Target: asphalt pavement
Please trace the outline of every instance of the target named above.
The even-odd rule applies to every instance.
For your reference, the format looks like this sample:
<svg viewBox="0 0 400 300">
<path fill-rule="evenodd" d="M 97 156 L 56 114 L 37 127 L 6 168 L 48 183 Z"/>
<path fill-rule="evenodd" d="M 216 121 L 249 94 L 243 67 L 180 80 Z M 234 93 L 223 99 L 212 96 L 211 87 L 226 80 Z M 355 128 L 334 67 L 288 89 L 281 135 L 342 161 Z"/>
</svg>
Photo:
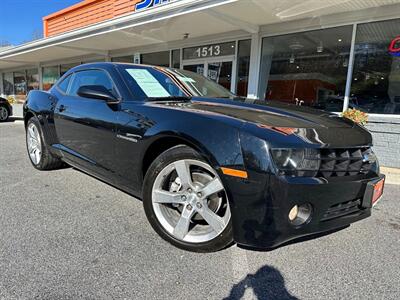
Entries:
<svg viewBox="0 0 400 300">
<path fill-rule="evenodd" d="M 0 124 L 0 299 L 225 299 L 400 299 L 400 185 L 387 185 L 383 199 L 373 210 L 373 216 L 336 233 L 316 239 L 290 245 L 268 252 L 249 251 L 234 246 L 219 252 L 210 254 L 196 254 L 177 249 L 159 238 L 147 221 L 140 201 L 114 188 L 72 168 L 45 172 L 35 170 L 31 165 L 26 154 L 22 121 Z"/>
</svg>

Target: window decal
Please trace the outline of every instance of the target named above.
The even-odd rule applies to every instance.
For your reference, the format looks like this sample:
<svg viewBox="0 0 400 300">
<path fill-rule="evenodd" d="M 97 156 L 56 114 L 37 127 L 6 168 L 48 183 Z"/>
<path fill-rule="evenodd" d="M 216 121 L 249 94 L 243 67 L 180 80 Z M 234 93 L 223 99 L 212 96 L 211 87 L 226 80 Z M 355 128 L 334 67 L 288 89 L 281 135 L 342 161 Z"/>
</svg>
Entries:
<svg viewBox="0 0 400 300">
<path fill-rule="evenodd" d="M 128 69 L 126 70 L 129 74 L 137 83 L 146 95 L 148 97 L 167 97 L 171 95 L 168 92 L 149 71 L 145 69 Z"/>
</svg>

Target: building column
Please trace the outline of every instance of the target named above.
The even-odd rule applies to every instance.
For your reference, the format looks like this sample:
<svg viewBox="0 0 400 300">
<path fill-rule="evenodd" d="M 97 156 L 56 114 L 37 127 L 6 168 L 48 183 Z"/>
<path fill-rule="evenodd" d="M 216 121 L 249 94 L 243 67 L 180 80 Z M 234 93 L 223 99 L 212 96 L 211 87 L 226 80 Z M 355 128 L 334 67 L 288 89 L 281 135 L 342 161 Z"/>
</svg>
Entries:
<svg viewBox="0 0 400 300">
<path fill-rule="evenodd" d="M 347 110 L 349 106 L 350 99 L 351 87 L 353 72 L 355 53 L 355 41 L 357 29 L 357 24 L 353 24 L 353 29 L 352 33 L 351 46 L 349 56 L 349 60 L 347 73 L 347 77 L 345 90 L 345 94 L 343 108 L 343 112 Z"/>
<path fill-rule="evenodd" d="M 260 69 L 261 47 L 261 38 L 259 33 L 254 33 L 251 37 L 251 41 L 250 62 L 249 70 L 248 89 L 248 93 L 247 97 L 253 99 L 258 98 L 259 73 Z"/>
<path fill-rule="evenodd" d="M 4 73 L 0 72 L 0 96 L 3 96 L 4 94 L 3 78 L 3 74 Z"/>
<path fill-rule="evenodd" d="M 39 89 L 42 90 L 43 90 L 43 71 L 40 63 L 38 63 L 37 68 L 38 68 L 39 84 Z"/>
<path fill-rule="evenodd" d="M 105 57 L 105 62 L 111 62 L 111 57 L 108 51 L 107 54 Z"/>
</svg>

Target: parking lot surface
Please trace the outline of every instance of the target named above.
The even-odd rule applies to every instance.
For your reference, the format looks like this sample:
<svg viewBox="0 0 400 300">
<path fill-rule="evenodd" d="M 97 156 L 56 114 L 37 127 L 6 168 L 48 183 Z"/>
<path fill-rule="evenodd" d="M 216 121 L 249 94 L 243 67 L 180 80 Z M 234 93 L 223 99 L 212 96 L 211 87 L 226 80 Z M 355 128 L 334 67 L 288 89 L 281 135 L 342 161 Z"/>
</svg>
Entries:
<svg viewBox="0 0 400 300">
<path fill-rule="evenodd" d="M 157 236 L 146 220 L 141 201 L 72 168 L 46 172 L 37 171 L 31 165 L 26 154 L 23 124 L 19 121 L 0 124 L 0 299 L 106 299 L 115 298 L 140 299 L 400 299 L 400 185 L 387 185 L 383 199 L 373 210 L 373 216 L 336 233 L 316 239 L 290 245 L 268 252 L 249 251 L 234 246 L 219 252 L 210 254 L 199 254 L 182 251 L 170 245 Z"/>
</svg>

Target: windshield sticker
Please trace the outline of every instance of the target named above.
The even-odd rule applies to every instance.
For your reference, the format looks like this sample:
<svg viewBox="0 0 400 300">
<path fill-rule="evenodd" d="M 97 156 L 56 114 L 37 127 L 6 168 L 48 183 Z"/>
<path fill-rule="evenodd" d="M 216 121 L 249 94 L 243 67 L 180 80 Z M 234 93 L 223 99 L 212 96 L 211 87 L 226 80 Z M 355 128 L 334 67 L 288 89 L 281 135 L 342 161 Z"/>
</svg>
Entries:
<svg viewBox="0 0 400 300">
<path fill-rule="evenodd" d="M 146 95 L 148 97 L 169 97 L 170 95 L 167 91 L 159 82 L 148 70 L 144 69 L 127 69 L 127 71 L 132 78 L 136 81 L 139 86 L 143 91 Z"/>
</svg>

